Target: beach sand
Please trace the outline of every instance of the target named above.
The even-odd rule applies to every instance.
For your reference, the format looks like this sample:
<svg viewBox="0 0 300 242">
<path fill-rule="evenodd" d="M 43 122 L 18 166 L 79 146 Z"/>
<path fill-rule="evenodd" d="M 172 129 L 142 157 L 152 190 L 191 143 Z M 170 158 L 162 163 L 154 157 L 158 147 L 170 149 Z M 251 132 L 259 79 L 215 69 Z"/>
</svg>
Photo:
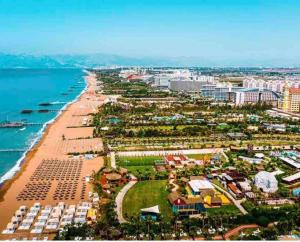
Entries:
<svg viewBox="0 0 300 242">
<path fill-rule="evenodd" d="M 58 201 L 63 201 L 68 204 L 76 204 L 82 200 L 81 193 L 84 177 L 92 174 L 93 171 L 98 171 L 103 165 L 103 157 L 97 157 L 89 160 L 82 158 L 82 168 L 79 178 L 72 177 L 72 181 L 75 180 L 79 182 L 76 191 L 75 199 L 61 200 L 54 200 L 53 197 L 58 181 L 57 180 L 51 181 L 51 187 L 44 200 L 22 200 L 18 201 L 16 198 L 25 187 L 26 184 L 30 183 L 30 179 L 43 160 L 51 159 L 64 160 L 70 159 L 65 150 L 76 150 L 77 146 L 79 151 L 88 150 L 93 147 L 102 148 L 102 143 L 101 139 L 81 139 L 92 136 L 92 129 L 85 127 L 69 128 L 74 122 L 74 117 L 80 116 L 89 118 L 89 114 L 97 111 L 97 107 L 103 104 L 105 97 L 95 94 L 96 87 L 96 77 L 91 73 L 85 78 L 88 84 L 87 89 L 78 99 L 78 100 L 67 107 L 52 124 L 48 125 L 41 140 L 34 146 L 32 150 L 27 153 L 25 160 L 19 172 L 12 179 L 7 181 L 1 188 L 0 193 L 0 232 L 4 229 L 16 210 L 22 205 L 31 206 L 36 202 L 39 202 L 43 205 L 56 205 Z M 93 188 L 88 183 L 84 197 L 88 199 L 88 193 Z M 0 239 L 5 239 L 5 235 L 0 235 Z M 76 138 L 81 138 L 76 143 Z M 65 134 L 65 139 L 61 136 Z M 87 143 L 87 147 L 83 146 Z"/>
</svg>

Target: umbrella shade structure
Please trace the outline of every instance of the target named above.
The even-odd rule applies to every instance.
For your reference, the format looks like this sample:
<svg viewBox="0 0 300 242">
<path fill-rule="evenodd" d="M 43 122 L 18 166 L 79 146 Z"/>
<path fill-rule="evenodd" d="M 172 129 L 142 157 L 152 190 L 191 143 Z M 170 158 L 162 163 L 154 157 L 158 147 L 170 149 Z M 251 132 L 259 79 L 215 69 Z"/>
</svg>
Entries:
<svg viewBox="0 0 300 242">
<path fill-rule="evenodd" d="M 106 179 L 110 182 L 113 182 L 111 183 L 119 181 L 122 177 L 120 174 L 116 173 L 111 173 L 106 175 Z"/>
<path fill-rule="evenodd" d="M 21 221 L 22 220 L 21 217 L 18 217 L 14 216 L 11 218 L 11 222 L 14 224 L 19 224 Z"/>
<path fill-rule="evenodd" d="M 20 210 L 23 214 L 24 213 L 27 211 L 27 207 L 24 205 L 23 205 L 19 207 L 19 212 Z"/>
<path fill-rule="evenodd" d="M 20 212 L 22 211 L 17 210 L 15 213 L 15 217 L 20 218 L 22 218 L 24 214 L 25 213 Z"/>
<path fill-rule="evenodd" d="M 41 208 L 41 204 L 38 202 L 36 203 L 34 203 L 33 207 L 37 209 L 40 209 Z"/>
<path fill-rule="evenodd" d="M 8 222 L 6 229 L 9 230 L 15 230 L 17 227 L 17 225 L 10 222 L 9 224 Z"/>
<path fill-rule="evenodd" d="M 160 214 L 159 207 L 158 205 L 152 207 L 146 208 L 141 209 L 141 212 L 152 213 L 156 214 Z"/>
<path fill-rule="evenodd" d="M 145 208 L 144 208 L 140 210 L 141 212 L 140 216 L 142 217 L 140 218 L 144 220 L 150 217 L 152 220 L 156 221 L 160 213 L 159 208 L 159 207 L 157 204 L 156 206 Z"/>
</svg>

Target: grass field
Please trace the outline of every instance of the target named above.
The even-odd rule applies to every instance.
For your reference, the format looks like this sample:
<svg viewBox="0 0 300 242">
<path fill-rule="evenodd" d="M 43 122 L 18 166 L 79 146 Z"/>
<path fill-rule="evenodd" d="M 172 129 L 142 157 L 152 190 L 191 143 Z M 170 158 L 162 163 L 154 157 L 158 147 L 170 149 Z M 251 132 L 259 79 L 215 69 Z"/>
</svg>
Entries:
<svg viewBox="0 0 300 242">
<path fill-rule="evenodd" d="M 141 156 L 139 157 L 119 157 L 118 156 L 117 161 L 120 167 L 121 166 L 143 166 L 148 165 L 150 166 L 155 164 L 155 161 L 160 161 L 164 158 L 160 156 Z"/>
<path fill-rule="evenodd" d="M 125 196 L 123 203 L 123 213 L 125 217 L 139 216 L 141 208 L 145 208 L 154 206 L 159 205 L 160 211 L 164 218 L 164 219 L 169 220 L 172 216 L 172 212 L 171 207 L 167 199 L 168 192 L 166 189 L 167 184 L 167 180 L 150 180 L 148 181 L 141 181 L 136 184 L 129 190 Z"/>
<path fill-rule="evenodd" d="M 131 173 L 136 176 L 138 176 L 138 173 L 141 172 L 143 172 L 141 173 L 148 171 L 152 173 L 150 174 L 154 174 L 155 172 L 154 167 L 152 166 L 147 165 L 149 166 L 124 166 L 124 168 L 125 168 Z"/>
<path fill-rule="evenodd" d="M 234 215 L 240 214 L 240 212 L 236 206 L 231 204 L 232 205 L 225 205 L 218 208 L 208 208 L 207 211 L 208 215 L 223 215 L 227 213 L 227 214 Z"/>
</svg>

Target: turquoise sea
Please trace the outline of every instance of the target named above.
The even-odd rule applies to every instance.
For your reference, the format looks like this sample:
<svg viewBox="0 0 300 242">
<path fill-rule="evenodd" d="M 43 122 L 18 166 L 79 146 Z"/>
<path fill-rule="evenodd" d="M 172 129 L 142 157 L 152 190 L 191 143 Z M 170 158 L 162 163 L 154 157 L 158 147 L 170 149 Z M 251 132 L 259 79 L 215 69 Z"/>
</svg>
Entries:
<svg viewBox="0 0 300 242">
<path fill-rule="evenodd" d="M 13 149 L 28 150 L 40 138 L 47 123 L 53 121 L 60 111 L 41 113 L 36 111 L 42 109 L 61 110 L 68 103 L 74 100 L 84 89 L 86 85 L 84 78 L 85 73 L 79 69 L 0 69 L 0 122 L 13 121 L 19 121 L 31 123 L 39 123 L 39 125 L 27 126 L 23 128 L 0 128 L 0 185 L 4 180 L 13 176 L 24 159 L 24 151 L 14 152 L 9 152 L 4 150 Z M 37 110 L 30 114 L 20 114 L 25 109 Z M 51 103 L 51 106 L 38 106 L 42 103 Z"/>
</svg>

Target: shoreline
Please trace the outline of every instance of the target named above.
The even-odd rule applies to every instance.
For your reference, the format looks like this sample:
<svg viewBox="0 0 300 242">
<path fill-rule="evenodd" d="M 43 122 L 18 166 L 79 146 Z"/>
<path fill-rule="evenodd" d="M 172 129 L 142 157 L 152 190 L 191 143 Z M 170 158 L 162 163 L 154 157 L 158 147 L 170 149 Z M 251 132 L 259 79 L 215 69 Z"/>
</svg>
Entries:
<svg viewBox="0 0 300 242">
<path fill-rule="evenodd" d="M 97 112 L 99 106 L 103 105 L 106 98 L 104 95 L 97 93 L 98 88 L 96 75 L 92 72 L 85 71 L 84 79 L 86 86 L 76 98 L 70 102 L 66 104 L 53 122 L 49 121 L 42 133 L 43 134 L 36 144 L 28 151 L 23 162 L 19 170 L 12 179 L 5 181 L 0 189 L 0 232 L 5 228 L 17 209 L 21 206 L 31 207 L 34 203 L 38 202 L 43 206 L 54 206 L 59 202 L 63 202 L 70 205 L 78 204 L 83 201 L 89 201 L 89 195 L 93 190 L 93 185 L 85 179 L 103 167 L 104 163 L 103 157 L 98 155 L 91 158 L 83 156 L 76 156 L 68 155 L 75 150 L 82 153 L 92 151 L 103 151 L 103 144 L 101 138 L 83 138 L 86 137 L 91 137 L 93 130 L 83 125 L 84 121 L 93 114 Z M 66 193 L 64 189 L 61 189 L 61 184 L 66 185 L 73 184 L 69 189 L 71 193 Z M 13 236 L 1 234 L 0 239 L 7 239 Z M 44 184 L 46 179 L 48 189 L 44 190 L 40 186 Z M 75 131 L 70 126 L 79 126 Z M 45 171 L 38 168 L 42 166 L 45 168 Z M 61 169 L 55 169 L 58 165 Z M 78 169 L 67 169 L 70 167 Z M 57 165 L 52 166 L 52 162 Z M 17 230 L 16 235 L 20 234 Z"/>
<path fill-rule="evenodd" d="M 28 148 L 16 162 L 14 166 L 7 171 L 4 175 L 0 177 L 0 201 L 2 201 L 4 196 L 6 192 L 9 188 L 12 183 L 19 178 L 25 169 L 27 167 L 28 163 L 35 154 L 38 149 L 48 134 L 50 128 L 54 124 L 59 120 L 62 115 L 64 110 L 66 110 L 69 106 L 78 101 L 83 94 L 88 90 L 89 84 L 86 79 L 87 76 L 90 75 L 90 72 L 86 70 L 82 70 L 83 74 L 83 78 L 85 83 L 84 89 L 72 100 L 64 105 L 57 113 L 55 117 L 43 124 L 42 128 L 37 132 L 37 136 L 32 142 Z"/>
</svg>

